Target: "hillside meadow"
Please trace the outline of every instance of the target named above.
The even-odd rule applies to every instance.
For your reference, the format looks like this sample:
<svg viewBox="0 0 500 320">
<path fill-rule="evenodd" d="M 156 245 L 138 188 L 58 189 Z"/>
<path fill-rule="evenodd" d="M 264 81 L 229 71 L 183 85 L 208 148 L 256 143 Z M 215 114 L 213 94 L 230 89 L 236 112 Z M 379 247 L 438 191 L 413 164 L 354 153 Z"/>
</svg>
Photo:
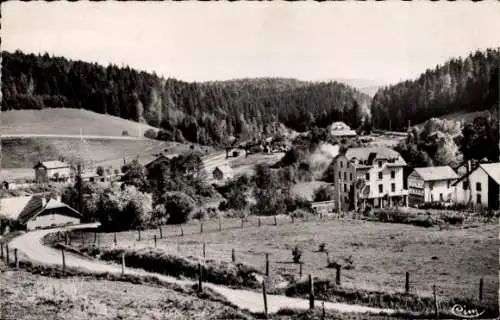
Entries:
<svg viewBox="0 0 500 320">
<path fill-rule="evenodd" d="M 304 221 L 296 219 L 293 224 L 288 217 L 279 217 L 275 226 L 273 218 L 262 218 L 260 228 L 256 217 L 250 217 L 241 228 L 241 219 L 223 219 L 222 230 L 218 230 L 218 221 L 207 221 L 203 223 L 203 233 L 198 223 L 181 226 L 163 226 L 162 231 L 164 238 L 160 239 L 159 230 L 142 231 L 140 242 L 137 231 L 117 233 L 117 247 L 122 248 L 145 248 L 154 246 L 153 236 L 157 235 L 157 247 L 173 255 L 203 257 L 203 242 L 207 259 L 231 261 L 231 251 L 235 250 L 236 261 L 264 270 L 266 253 L 270 254 L 270 272 L 298 278 L 300 265 L 293 263 L 291 251 L 297 245 L 302 248 L 303 278 L 310 274 L 316 277 L 335 281 L 336 269 L 327 267 L 327 255 L 318 248 L 324 243 L 329 261 L 345 265 L 351 260 L 350 268 L 342 270 L 342 287 L 387 292 L 404 292 L 405 272 L 410 273 L 410 292 L 423 296 L 432 296 L 432 286 L 436 284 L 438 295 L 442 298 L 477 298 L 479 290 L 479 279 L 484 278 L 483 300 L 491 305 L 498 305 L 498 241 L 497 226 L 493 224 L 480 224 L 446 228 L 441 230 L 437 227 L 425 228 L 408 225 L 372 222 L 348 219 Z M 97 234 L 98 247 L 113 247 L 114 234 Z M 76 233 L 72 235 L 74 245 L 81 245 L 81 235 Z M 85 245 L 92 243 L 95 234 L 85 234 Z"/>
</svg>

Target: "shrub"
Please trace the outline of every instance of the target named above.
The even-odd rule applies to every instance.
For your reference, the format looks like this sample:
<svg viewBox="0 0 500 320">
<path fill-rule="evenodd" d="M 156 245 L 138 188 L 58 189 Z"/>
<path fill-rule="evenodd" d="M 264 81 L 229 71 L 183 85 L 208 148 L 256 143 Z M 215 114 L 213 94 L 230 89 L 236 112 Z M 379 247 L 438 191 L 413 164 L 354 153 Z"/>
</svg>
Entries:
<svg viewBox="0 0 500 320">
<path fill-rule="evenodd" d="M 148 138 L 149 139 L 155 139 L 157 138 L 157 134 L 155 130 L 153 129 L 149 129 L 144 132 L 144 137 Z"/>
<path fill-rule="evenodd" d="M 164 205 L 166 210 L 169 214 L 169 218 L 168 223 L 176 224 L 188 222 L 191 217 L 191 215 L 195 209 L 196 205 L 194 200 L 189 196 L 182 192 L 166 192 L 162 197 L 161 201 L 162 201 Z"/>
<path fill-rule="evenodd" d="M 332 188 L 328 185 L 327 185 L 319 187 L 315 190 L 313 196 L 314 202 L 328 201 L 332 200 L 334 196 L 334 192 Z"/>
<path fill-rule="evenodd" d="M 293 262 L 296 263 L 300 263 L 301 255 L 302 257 L 302 252 L 301 248 L 297 245 L 292 249 Z"/>
<path fill-rule="evenodd" d="M 308 212 L 302 209 L 298 209 L 294 210 L 291 214 L 294 218 L 305 218 L 308 214 Z"/>
<path fill-rule="evenodd" d="M 129 136 L 129 134 L 127 130 L 123 130 L 121 134 L 123 136 Z"/>
<path fill-rule="evenodd" d="M 325 250 L 326 244 L 324 243 L 320 243 L 319 246 L 319 250 L 317 251 L 321 252 L 325 252 Z"/>
<path fill-rule="evenodd" d="M 199 208 L 195 210 L 194 211 L 191 218 L 194 219 L 201 221 L 207 220 L 208 216 L 208 215 L 207 211 L 203 208 Z"/>
</svg>

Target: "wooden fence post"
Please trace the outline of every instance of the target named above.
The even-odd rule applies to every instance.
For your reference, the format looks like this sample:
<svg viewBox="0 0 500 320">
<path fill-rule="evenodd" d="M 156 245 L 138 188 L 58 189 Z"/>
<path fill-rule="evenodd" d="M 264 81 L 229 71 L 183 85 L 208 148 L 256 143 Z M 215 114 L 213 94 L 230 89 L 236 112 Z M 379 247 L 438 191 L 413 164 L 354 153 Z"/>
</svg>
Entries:
<svg viewBox="0 0 500 320">
<path fill-rule="evenodd" d="M 141 230 L 139 227 L 138 232 L 138 241 L 141 241 Z"/>
<path fill-rule="evenodd" d="M 219 214 L 218 221 L 218 226 L 220 232 L 222 230 L 222 226 L 221 217 Z"/>
<path fill-rule="evenodd" d="M 203 242 L 203 257 L 205 260 L 206 256 L 206 244 L 207 243 Z"/>
<path fill-rule="evenodd" d="M 266 319 L 268 319 L 268 312 L 267 297 L 266 286 L 264 280 L 262 283 L 263 294 L 264 304 L 264 314 Z"/>
<path fill-rule="evenodd" d="M 203 233 L 203 222 L 201 222 L 200 225 L 200 233 Z"/>
<path fill-rule="evenodd" d="M 409 272 L 406 272 L 405 279 L 405 293 L 407 293 L 408 294 L 410 290 Z"/>
<path fill-rule="evenodd" d="M 314 309 L 314 284 L 313 279 L 311 274 L 309 274 L 309 307 L 311 310 Z"/>
<path fill-rule="evenodd" d="M 291 221 L 293 225 L 295 222 L 295 218 L 293 214 L 291 216 Z"/>
<path fill-rule="evenodd" d="M 155 233 L 154 238 L 154 246 L 156 249 L 157 243 L 157 237 Z"/>
<path fill-rule="evenodd" d="M 301 279 L 303 274 L 303 264 L 304 263 L 300 262 L 299 269 L 299 279 Z"/>
<path fill-rule="evenodd" d="M 125 273 L 125 252 L 122 252 L 121 259 L 121 271 L 122 277 Z"/>
<path fill-rule="evenodd" d="M 1 244 L 0 245 L 0 259 L 2 259 L 3 261 L 4 257 L 4 247 L 3 243 Z"/>
<path fill-rule="evenodd" d="M 261 219 L 259 216 L 258 221 L 258 227 L 261 227 Z"/>
<path fill-rule="evenodd" d="M 181 230 L 181 236 L 184 236 L 184 233 L 182 225 L 180 226 Z"/>
<path fill-rule="evenodd" d="M 266 276 L 269 276 L 269 253 L 266 253 Z"/>
<path fill-rule="evenodd" d="M 160 224 L 159 229 L 160 239 L 162 239 L 163 238 L 162 227 Z"/>
<path fill-rule="evenodd" d="M 6 262 L 8 266 L 10 264 L 10 260 L 9 247 L 7 243 L 6 248 Z"/>
<path fill-rule="evenodd" d="M 14 248 L 14 257 L 15 265 L 17 269 L 19 268 L 18 253 L 18 249 L 16 248 Z"/>
<path fill-rule="evenodd" d="M 81 236 L 81 241 L 83 247 L 85 244 L 85 237 L 83 232 L 80 232 Z"/>
<path fill-rule="evenodd" d="M 434 307 L 435 315 L 436 319 L 439 319 L 439 314 L 437 298 L 436 287 L 436 285 L 433 285 L 433 293 L 434 303 Z"/>
<path fill-rule="evenodd" d="M 326 312 L 325 307 L 325 303 L 323 300 L 322 305 L 322 320 L 326 319 Z"/>
<path fill-rule="evenodd" d="M 483 287 L 484 283 L 483 278 L 480 278 L 479 287 L 479 301 L 482 301 L 483 297 Z"/>
<path fill-rule="evenodd" d="M 328 267 L 330 264 L 329 256 L 329 252 L 327 251 L 325 252 L 326 258 L 326 263 Z"/>
<path fill-rule="evenodd" d="M 94 232 L 94 244 L 98 243 L 97 242 L 97 232 Z"/>
<path fill-rule="evenodd" d="M 235 254 L 235 250 L 236 249 L 232 248 L 232 262 L 235 263 L 236 259 Z"/>
<path fill-rule="evenodd" d="M 274 219 L 274 225 L 277 226 L 277 218 L 275 214 Z"/>
<path fill-rule="evenodd" d="M 70 237 L 68 232 L 67 234 L 68 238 L 68 245 L 71 245 L 71 235 Z"/>
<path fill-rule="evenodd" d="M 244 226 L 244 218 L 241 218 L 241 228 L 245 227 Z"/>
<path fill-rule="evenodd" d="M 118 233 L 114 232 L 114 238 L 113 242 L 114 240 L 114 245 L 117 246 L 117 234 Z"/>
<path fill-rule="evenodd" d="M 201 292 L 203 291 L 202 286 L 202 267 L 200 262 L 198 265 L 198 291 Z"/>
<path fill-rule="evenodd" d="M 337 285 L 341 285 L 341 265 L 337 264 L 336 267 L 336 283 Z"/>
<path fill-rule="evenodd" d="M 61 248 L 62 258 L 62 266 L 64 272 L 66 268 L 65 256 L 64 247 L 62 250 Z"/>
</svg>

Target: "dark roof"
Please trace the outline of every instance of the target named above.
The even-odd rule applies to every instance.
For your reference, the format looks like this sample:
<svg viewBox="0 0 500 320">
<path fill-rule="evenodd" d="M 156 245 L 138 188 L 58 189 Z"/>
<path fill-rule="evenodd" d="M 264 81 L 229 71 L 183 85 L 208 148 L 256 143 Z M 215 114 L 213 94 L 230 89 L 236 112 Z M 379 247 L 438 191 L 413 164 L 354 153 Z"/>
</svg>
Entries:
<svg viewBox="0 0 500 320">
<path fill-rule="evenodd" d="M 450 180 L 454 180 L 460 178 L 458 176 L 452 168 L 448 166 L 437 166 L 435 167 L 425 167 L 415 168 L 414 171 L 425 181 Z"/>
<path fill-rule="evenodd" d="M 358 147 L 354 148 L 350 148 L 344 152 L 344 156 L 349 160 L 357 159 L 359 161 L 368 161 L 372 164 L 374 160 L 383 160 L 396 159 L 396 162 L 392 165 L 406 166 L 406 162 L 404 160 L 397 151 L 390 148 L 384 147 Z"/>
</svg>

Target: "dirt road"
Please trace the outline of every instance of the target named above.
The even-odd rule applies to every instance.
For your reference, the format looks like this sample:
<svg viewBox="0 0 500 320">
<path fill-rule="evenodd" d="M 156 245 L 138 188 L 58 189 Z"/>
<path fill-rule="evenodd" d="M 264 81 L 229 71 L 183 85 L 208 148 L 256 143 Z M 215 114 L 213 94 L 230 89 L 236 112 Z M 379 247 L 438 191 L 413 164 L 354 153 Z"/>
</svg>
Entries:
<svg viewBox="0 0 500 320">
<path fill-rule="evenodd" d="M 12 240 L 8 246 L 16 248 L 32 260 L 41 263 L 49 265 L 57 265 L 61 264 L 61 254 L 58 250 L 45 246 L 41 243 L 41 239 L 47 234 L 68 229 L 66 228 L 58 228 L 60 229 L 41 230 L 30 232 L 20 236 Z M 245 290 L 237 290 L 228 288 L 223 286 L 206 283 L 205 286 L 217 292 L 225 297 L 230 302 L 242 309 L 246 309 L 252 312 L 263 312 L 263 299 L 261 293 Z M 67 266 L 83 269 L 92 272 L 98 272 L 121 273 L 121 266 L 100 261 L 87 259 L 67 253 L 65 258 Z M 283 308 L 305 309 L 309 308 L 309 301 L 305 299 L 295 298 L 277 295 L 268 295 L 268 313 L 274 313 Z M 377 314 L 382 312 L 390 314 L 395 311 L 388 309 L 383 309 L 338 303 L 325 302 L 325 309 L 336 310 L 342 312 L 371 313 Z M 163 281 L 184 285 L 191 285 L 195 283 L 194 281 L 182 280 L 167 276 L 148 272 L 138 269 L 127 268 L 125 272 L 129 274 L 153 276 Z M 85 228 L 94 227 L 97 225 L 93 224 L 68 227 L 71 228 Z M 322 301 L 316 301 L 316 305 L 321 306 Z"/>
</svg>

